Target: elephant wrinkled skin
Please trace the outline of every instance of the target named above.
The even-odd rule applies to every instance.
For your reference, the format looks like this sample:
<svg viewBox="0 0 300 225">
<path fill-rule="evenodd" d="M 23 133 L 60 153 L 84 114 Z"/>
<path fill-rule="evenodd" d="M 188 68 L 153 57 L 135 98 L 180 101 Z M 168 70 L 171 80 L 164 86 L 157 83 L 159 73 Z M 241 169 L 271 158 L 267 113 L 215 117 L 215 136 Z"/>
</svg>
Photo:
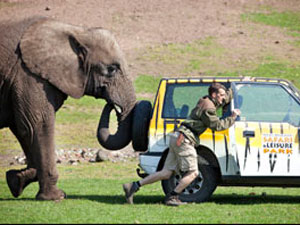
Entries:
<svg viewBox="0 0 300 225">
<path fill-rule="evenodd" d="M 54 138 L 55 113 L 62 105 L 68 96 L 79 98 L 85 95 L 105 99 L 110 107 L 115 109 L 118 117 L 119 127 L 122 127 L 122 131 L 118 132 L 118 139 L 108 132 L 110 128 L 99 125 L 99 131 L 104 130 L 105 135 L 98 134 L 99 142 L 109 149 L 114 150 L 124 148 L 131 140 L 131 112 L 136 102 L 133 84 L 131 79 L 127 72 L 127 65 L 122 52 L 114 37 L 109 31 L 99 28 L 88 28 L 71 25 L 47 18 L 31 18 L 15 23 L 4 22 L 0 24 L 0 128 L 9 127 L 20 143 L 27 159 L 27 167 L 21 170 L 11 170 L 6 173 L 7 183 L 14 197 L 18 197 L 27 185 L 35 181 L 39 181 L 39 190 L 35 199 L 48 200 L 57 200 L 65 198 L 65 193 L 56 186 L 58 175 L 55 159 Z M 125 135 L 119 134 L 123 131 Z"/>
</svg>

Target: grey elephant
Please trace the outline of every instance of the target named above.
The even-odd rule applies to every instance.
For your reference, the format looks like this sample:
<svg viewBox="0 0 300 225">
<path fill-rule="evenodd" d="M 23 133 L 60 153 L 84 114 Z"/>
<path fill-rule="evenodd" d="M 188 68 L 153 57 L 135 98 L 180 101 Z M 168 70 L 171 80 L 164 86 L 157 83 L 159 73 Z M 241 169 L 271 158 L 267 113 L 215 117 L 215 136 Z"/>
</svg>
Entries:
<svg viewBox="0 0 300 225">
<path fill-rule="evenodd" d="M 136 103 L 136 98 L 132 81 L 127 71 L 127 66 L 122 52 L 114 37 L 109 31 L 99 28 L 88 28 L 71 25 L 47 18 L 30 18 L 17 22 L 1 22 L 0 27 L 0 128 L 8 127 L 19 141 L 27 159 L 27 167 L 21 170 L 11 170 L 6 173 L 6 177 L 9 188 L 14 197 L 18 197 L 27 185 L 35 181 L 39 181 L 39 190 L 35 199 L 44 200 L 58 200 L 66 197 L 66 193 L 57 187 L 58 173 L 55 160 L 55 145 L 54 138 L 55 114 L 63 104 L 67 97 L 80 98 L 83 94 L 105 99 L 107 103 L 102 113 L 102 120 L 99 124 L 98 133 L 99 142 L 107 149 L 116 150 L 125 147 L 131 140 L 131 134 L 132 112 Z M 113 135 L 109 134 L 108 120 L 111 109 L 116 109 L 118 120 L 118 131 Z"/>
</svg>

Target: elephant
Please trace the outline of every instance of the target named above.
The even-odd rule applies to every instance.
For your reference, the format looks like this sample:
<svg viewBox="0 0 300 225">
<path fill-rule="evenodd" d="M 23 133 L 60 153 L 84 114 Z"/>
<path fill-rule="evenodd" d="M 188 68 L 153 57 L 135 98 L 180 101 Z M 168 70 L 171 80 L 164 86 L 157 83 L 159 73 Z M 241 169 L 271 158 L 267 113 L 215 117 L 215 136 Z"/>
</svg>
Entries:
<svg viewBox="0 0 300 225">
<path fill-rule="evenodd" d="M 69 24 L 53 19 L 45 17 L 30 17 L 16 22 L 6 21 L 0 23 L 0 128 L 8 127 L 17 139 L 26 157 L 27 163 L 26 168 L 19 170 L 10 170 L 6 172 L 6 181 L 13 196 L 17 197 L 21 195 L 26 186 L 33 182 L 38 182 L 39 190 L 35 197 L 38 200 L 60 200 L 66 198 L 66 193 L 57 187 L 57 183 L 59 175 L 56 167 L 54 134 L 55 124 L 55 114 L 61 107 L 68 96 L 77 99 L 85 95 L 103 99 L 107 102 L 99 122 L 97 138 L 100 144 L 111 151 L 121 149 L 131 142 L 132 113 L 136 103 L 136 97 L 132 79 L 128 72 L 128 67 L 124 54 L 112 33 L 106 29 L 95 27 L 91 28 Z M 109 115 L 113 108 L 116 112 L 118 123 L 118 128 L 116 134 L 110 134 L 108 125 Z"/>
</svg>

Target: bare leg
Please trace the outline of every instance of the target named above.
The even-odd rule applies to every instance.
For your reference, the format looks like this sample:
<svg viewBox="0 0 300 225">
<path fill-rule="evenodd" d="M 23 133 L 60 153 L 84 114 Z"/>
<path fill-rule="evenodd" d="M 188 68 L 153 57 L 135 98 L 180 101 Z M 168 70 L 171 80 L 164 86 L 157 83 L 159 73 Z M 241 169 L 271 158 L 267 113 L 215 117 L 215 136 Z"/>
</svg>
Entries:
<svg viewBox="0 0 300 225">
<path fill-rule="evenodd" d="M 149 184 L 162 180 L 168 179 L 172 176 L 173 172 L 173 171 L 165 169 L 162 170 L 148 176 L 141 180 L 139 182 L 141 186 Z"/>
<path fill-rule="evenodd" d="M 133 197 L 134 193 L 138 191 L 139 189 L 138 183 L 142 186 L 145 185 L 153 183 L 160 180 L 169 179 L 173 173 L 173 171 L 165 169 L 162 170 L 157 172 L 146 177 L 138 182 L 126 183 L 128 184 L 123 184 L 123 191 L 124 189 L 126 199 L 129 204 L 133 204 Z"/>
<path fill-rule="evenodd" d="M 191 170 L 193 171 L 188 171 L 179 182 L 179 183 L 175 188 L 174 190 L 167 194 L 166 198 L 165 199 L 165 204 L 171 206 L 177 206 L 182 205 L 187 203 L 181 201 L 179 198 L 179 196 L 182 192 L 198 175 L 198 170 Z"/>
<path fill-rule="evenodd" d="M 179 184 L 175 187 L 174 191 L 177 193 L 181 193 L 188 185 L 192 183 L 194 179 L 198 176 L 199 172 L 195 170 L 193 171 L 188 171 L 184 176 L 179 182 Z"/>
</svg>

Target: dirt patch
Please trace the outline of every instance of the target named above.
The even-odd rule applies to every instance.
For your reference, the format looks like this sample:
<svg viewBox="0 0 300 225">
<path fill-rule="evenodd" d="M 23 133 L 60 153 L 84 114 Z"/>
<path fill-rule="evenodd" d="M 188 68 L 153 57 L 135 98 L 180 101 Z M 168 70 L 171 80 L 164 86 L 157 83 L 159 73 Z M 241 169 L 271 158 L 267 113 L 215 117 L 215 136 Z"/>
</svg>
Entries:
<svg viewBox="0 0 300 225">
<path fill-rule="evenodd" d="M 245 65 L 251 66 L 251 62 L 261 60 L 264 55 L 268 54 L 298 60 L 300 53 L 291 47 L 288 42 L 291 37 L 286 36 L 279 28 L 268 27 L 257 24 L 246 24 L 241 21 L 241 14 L 254 11 L 281 11 L 285 10 L 300 11 L 300 5 L 298 0 L 209 0 L 151 0 L 132 0 L 128 1 L 122 0 L 89 0 L 85 1 L 75 0 L 0 0 L 0 2 L 5 2 L 0 9 L 0 20 L 16 20 L 35 15 L 51 17 L 72 24 L 93 27 L 103 27 L 112 31 L 118 40 L 127 57 L 131 73 L 134 78 L 140 74 L 145 74 L 171 76 L 178 75 L 178 67 L 163 65 L 156 61 L 146 61 L 139 59 L 145 47 L 171 43 L 185 43 L 209 37 L 215 37 L 217 42 L 227 49 L 226 56 L 219 62 L 221 66 L 228 70 Z M 205 70 L 211 70 L 211 68 L 206 68 L 194 74 L 205 74 Z"/>
<path fill-rule="evenodd" d="M 287 11 L 300 11 L 299 0 L 180 0 L 113 0 L 33 0 L 0 0 L 0 21 L 14 21 L 33 16 L 44 16 L 57 19 L 71 24 L 92 27 L 103 27 L 113 32 L 126 55 L 131 74 L 135 78 L 141 74 L 145 74 L 165 76 L 184 76 L 188 74 L 177 72 L 183 70 L 180 62 L 175 65 L 163 63 L 157 60 L 144 60 L 143 55 L 147 54 L 148 50 L 156 46 L 166 46 L 171 43 L 190 43 L 196 40 L 204 40 L 210 37 L 214 37 L 215 42 L 222 46 L 225 52 L 221 58 L 208 58 L 212 63 L 203 66 L 198 70 L 189 75 L 200 75 L 205 74 L 209 71 L 221 72 L 228 71 L 235 71 L 240 68 L 246 69 L 256 63 L 261 61 L 268 55 L 292 62 L 299 62 L 300 54 L 299 49 L 295 49 L 289 42 L 293 39 L 279 28 L 265 26 L 253 23 L 246 23 L 241 20 L 241 15 L 249 12 Z"/>
</svg>

